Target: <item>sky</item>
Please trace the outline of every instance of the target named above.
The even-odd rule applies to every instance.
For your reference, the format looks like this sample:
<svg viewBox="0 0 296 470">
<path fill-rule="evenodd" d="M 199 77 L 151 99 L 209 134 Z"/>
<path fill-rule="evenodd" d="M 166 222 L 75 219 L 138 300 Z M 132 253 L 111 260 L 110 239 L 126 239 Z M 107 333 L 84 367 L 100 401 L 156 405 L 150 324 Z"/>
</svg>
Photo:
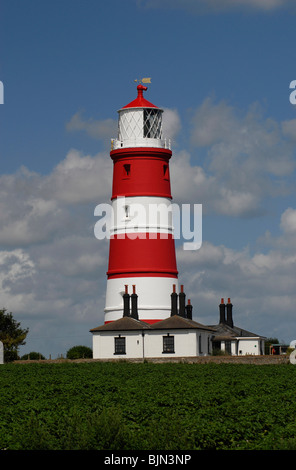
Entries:
<svg viewBox="0 0 296 470">
<path fill-rule="evenodd" d="M 296 105 L 291 102 L 291 82 L 296 79 L 295 65 L 296 13 L 295 1 L 284 0 L 2 0 L 0 6 L 0 79 L 4 87 L 4 102 L 0 107 L 0 307 L 5 308 L 29 331 L 25 346 L 20 347 L 20 356 L 34 350 L 52 359 L 64 355 L 74 345 L 93 346 L 90 329 L 103 324 L 108 256 L 108 241 L 94 238 L 95 206 L 110 202 L 112 179 L 112 162 L 110 158 L 110 139 L 117 136 L 117 111 L 136 98 L 136 79 L 152 77 L 144 97 L 164 110 L 164 130 L 173 143 L 170 167 L 173 201 L 178 204 L 202 204 L 202 247 L 195 251 L 184 251 L 180 242 L 176 246 L 179 281 L 193 305 L 193 319 L 207 325 L 218 324 L 220 299 L 231 297 L 235 325 L 255 333 L 287 343 L 296 339 L 296 209 L 295 186 L 296 151 Z"/>
</svg>

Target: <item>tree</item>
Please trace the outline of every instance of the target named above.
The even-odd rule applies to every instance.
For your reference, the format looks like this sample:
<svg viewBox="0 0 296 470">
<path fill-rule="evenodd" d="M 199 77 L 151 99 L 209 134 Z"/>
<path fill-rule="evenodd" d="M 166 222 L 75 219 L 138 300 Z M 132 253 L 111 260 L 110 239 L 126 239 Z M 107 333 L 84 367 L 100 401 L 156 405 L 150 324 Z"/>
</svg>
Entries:
<svg viewBox="0 0 296 470">
<path fill-rule="evenodd" d="M 45 358 L 42 354 L 38 352 L 33 351 L 29 353 L 22 356 L 21 359 L 24 360 L 45 360 Z"/>
<path fill-rule="evenodd" d="M 80 346 L 75 346 L 68 350 L 67 353 L 67 358 L 70 359 L 90 358 L 92 358 L 92 351 L 90 347 L 84 346 L 78 345 Z"/>
<path fill-rule="evenodd" d="M 17 359 L 17 350 L 18 346 L 26 344 L 25 339 L 28 333 L 29 329 L 22 329 L 21 324 L 14 319 L 12 313 L 5 313 L 8 311 L 4 308 L 0 310 L 0 341 L 2 341 L 4 349 L 4 358 L 5 362 L 9 362 Z"/>
</svg>

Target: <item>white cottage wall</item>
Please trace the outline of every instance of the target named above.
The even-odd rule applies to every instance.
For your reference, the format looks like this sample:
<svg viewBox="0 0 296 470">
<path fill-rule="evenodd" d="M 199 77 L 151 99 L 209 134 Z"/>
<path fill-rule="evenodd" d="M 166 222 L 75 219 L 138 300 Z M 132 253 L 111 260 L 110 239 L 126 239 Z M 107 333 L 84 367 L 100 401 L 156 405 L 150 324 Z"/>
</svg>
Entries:
<svg viewBox="0 0 296 470">
<path fill-rule="evenodd" d="M 238 345 L 237 352 L 238 350 L 238 355 L 244 355 L 248 354 L 253 355 L 260 355 L 260 339 L 258 338 L 251 338 L 253 339 L 246 337 L 248 338 L 239 338 L 238 341 Z"/>
<path fill-rule="evenodd" d="M 248 337 L 239 337 L 231 341 L 231 355 L 260 355 L 261 353 L 260 342 L 260 338 Z M 225 341 L 221 341 L 221 350 L 226 352 Z"/>
<path fill-rule="evenodd" d="M 93 359 L 115 359 L 122 358 L 126 359 L 131 358 L 139 358 L 143 357 L 143 341 L 141 331 L 129 331 L 111 332 L 104 331 L 106 332 L 94 333 L 93 336 Z M 115 338 L 120 336 L 126 338 L 126 354 L 115 354 Z"/>
<path fill-rule="evenodd" d="M 205 331 L 189 329 L 183 329 L 181 330 L 161 330 L 155 331 L 151 330 L 139 331 L 122 331 L 118 332 L 114 331 L 94 332 L 93 337 L 93 359 L 110 359 L 153 358 L 180 357 L 186 357 L 205 356 L 211 353 L 212 349 L 210 339 L 210 335 Z M 126 354 L 115 354 L 115 338 L 120 336 L 125 338 Z M 174 352 L 163 352 L 163 337 L 169 336 L 174 338 Z"/>
<path fill-rule="evenodd" d="M 196 356 L 196 332 L 191 330 L 160 330 L 154 331 L 145 332 L 145 357 L 149 357 L 153 358 L 160 357 L 173 357 L 192 356 Z M 174 338 L 174 353 L 163 353 L 163 337 L 168 335 Z"/>
</svg>

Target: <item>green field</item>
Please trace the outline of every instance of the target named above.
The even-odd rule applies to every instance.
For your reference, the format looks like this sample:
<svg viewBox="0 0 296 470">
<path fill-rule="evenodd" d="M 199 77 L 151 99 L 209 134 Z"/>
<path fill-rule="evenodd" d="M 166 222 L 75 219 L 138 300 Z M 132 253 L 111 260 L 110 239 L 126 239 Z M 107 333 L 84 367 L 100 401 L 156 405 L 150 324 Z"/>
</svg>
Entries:
<svg viewBox="0 0 296 470">
<path fill-rule="evenodd" d="M 0 449 L 31 450 L 211 450 L 215 449 L 240 450 L 261 450 L 296 449 L 295 402 L 296 368 L 292 365 L 205 364 L 101 363 L 74 363 L 51 363 L 7 364 L 0 366 Z"/>
</svg>

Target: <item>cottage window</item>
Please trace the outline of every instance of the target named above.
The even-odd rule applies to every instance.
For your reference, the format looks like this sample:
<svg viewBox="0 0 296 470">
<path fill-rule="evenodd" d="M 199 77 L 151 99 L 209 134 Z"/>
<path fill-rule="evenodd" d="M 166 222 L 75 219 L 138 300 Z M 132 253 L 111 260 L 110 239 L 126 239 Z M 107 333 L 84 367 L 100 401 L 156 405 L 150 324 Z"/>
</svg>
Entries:
<svg viewBox="0 0 296 470">
<path fill-rule="evenodd" d="M 198 340 L 199 346 L 199 354 L 202 354 L 202 337 L 203 336 L 199 335 L 199 342 Z"/>
<path fill-rule="evenodd" d="M 124 337 L 119 336 L 114 338 L 115 342 L 115 350 L 114 354 L 126 354 L 126 338 Z"/>
<path fill-rule="evenodd" d="M 168 336 L 163 336 L 163 353 L 174 353 L 174 336 L 166 335 Z"/>
<path fill-rule="evenodd" d="M 221 351 L 221 341 L 214 341 L 213 344 L 213 350 L 217 352 L 217 351 Z"/>
<path fill-rule="evenodd" d="M 231 341 L 227 340 L 225 342 L 225 351 L 229 354 L 231 354 Z"/>
</svg>

